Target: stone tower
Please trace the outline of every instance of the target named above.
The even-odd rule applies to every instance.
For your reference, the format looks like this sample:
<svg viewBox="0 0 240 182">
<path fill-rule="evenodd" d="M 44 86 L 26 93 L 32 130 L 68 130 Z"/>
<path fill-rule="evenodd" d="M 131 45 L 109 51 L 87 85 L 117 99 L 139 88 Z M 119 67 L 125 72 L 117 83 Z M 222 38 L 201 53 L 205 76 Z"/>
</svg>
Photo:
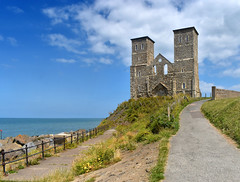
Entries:
<svg viewBox="0 0 240 182">
<path fill-rule="evenodd" d="M 147 77 L 145 77 L 149 75 L 149 70 L 148 66 L 151 65 L 154 59 L 154 44 L 155 42 L 147 36 L 143 37 L 137 38 L 131 39 L 132 43 L 132 65 L 130 68 L 130 78 L 131 86 L 130 91 L 131 89 L 131 98 L 141 97 L 142 96 L 148 96 L 147 94 L 148 90 L 146 82 Z"/>
<path fill-rule="evenodd" d="M 186 82 L 189 82 L 184 86 L 191 87 L 192 92 L 191 95 L 193 97 L 200 97 L 199 81 L 198 68 L 198 35 L 199 35 L 195 27 L 188 27 L 190 28 L 185 28 L 181 29 L 173 30 L 174 34 L 174 58 L 175 70 L 178 72 L 185 72 L 189 74 L 185 75 L 186 79 L 187 78 Z M 181 68 L 183 70 L 176 70 L 177 68 Z M 193 77 L 190 80 L 189 77 Z"/>
<path fill-rule="evenodd" d="M 147 36 L 131 39 L 132 43 L 132 64 L 130 68 L 130 84 L 131 98 L 135 98 L 151 96 L 174 95 L 178 93 L 183 93 L 191 95 L 193 97 L 199 97 L 200 95 L 199 83 L 198 68 L 198 34 L 197 30 L 193 27 L 186 28 L 173 30 L 174 34 L 174 64 L 168 60 L 163 55 L 159 54 L 154 58 L 154 41 Z"/>
</svg>

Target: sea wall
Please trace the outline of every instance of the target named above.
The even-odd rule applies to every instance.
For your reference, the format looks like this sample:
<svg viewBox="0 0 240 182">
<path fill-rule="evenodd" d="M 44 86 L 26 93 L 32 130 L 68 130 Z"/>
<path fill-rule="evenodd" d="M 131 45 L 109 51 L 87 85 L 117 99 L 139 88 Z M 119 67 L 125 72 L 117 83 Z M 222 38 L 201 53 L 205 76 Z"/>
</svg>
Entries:
<svg viewBox="0 0 240 182">
<path fill-rule="evenodd" d="M 240 97 L 240 92 L 231 90 L 221 89 L 216 88 L 216 86 L 212 86 L 212 100 L 220 99 L 225 98 L 229 98 Z"/>
</svg>

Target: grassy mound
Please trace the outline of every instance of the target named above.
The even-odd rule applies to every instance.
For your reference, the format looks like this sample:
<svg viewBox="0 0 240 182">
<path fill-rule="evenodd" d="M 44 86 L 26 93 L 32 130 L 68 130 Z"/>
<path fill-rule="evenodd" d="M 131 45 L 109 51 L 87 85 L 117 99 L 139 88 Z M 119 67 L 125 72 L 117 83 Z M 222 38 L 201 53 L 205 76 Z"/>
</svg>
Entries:
<svg viewBox="0 0 240 182">
<path fill-rule="evenodd" d="M 237 142 L 237 143 L 240 148 L 240 98 L 238 97 L 239 98 L 234 98 L 217 100 L 211 101 L 204 103 L 201 109 L 205 115 L 210 121 L 212 123 L 218 128 L 225 134 L 232 138 L 233 140 Z"/>
</svg>

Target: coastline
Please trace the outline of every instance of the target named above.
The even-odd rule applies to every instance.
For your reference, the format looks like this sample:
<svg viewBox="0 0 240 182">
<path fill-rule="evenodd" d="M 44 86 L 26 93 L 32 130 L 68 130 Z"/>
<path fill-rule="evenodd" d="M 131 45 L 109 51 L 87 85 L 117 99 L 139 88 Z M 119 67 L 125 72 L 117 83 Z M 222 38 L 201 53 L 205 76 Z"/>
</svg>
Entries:
<svg viewBox="0 0 240 182">
<path fill-rule="evenodd" d="M 23 135 L 34 136 L 38 136 L 52 134 L 58 134 L 56 133 L 75 131 L 79 129 L 80 128 L 85 129 L 87 130 L 95 127 L 99 125 L 100 123 L 104 118 L 0 118 L 0 130 L 2 130 L 2 135 L 3 139 L 7 138 L 8 137 L 15 137 L 20 134 Z"/>
</svg>

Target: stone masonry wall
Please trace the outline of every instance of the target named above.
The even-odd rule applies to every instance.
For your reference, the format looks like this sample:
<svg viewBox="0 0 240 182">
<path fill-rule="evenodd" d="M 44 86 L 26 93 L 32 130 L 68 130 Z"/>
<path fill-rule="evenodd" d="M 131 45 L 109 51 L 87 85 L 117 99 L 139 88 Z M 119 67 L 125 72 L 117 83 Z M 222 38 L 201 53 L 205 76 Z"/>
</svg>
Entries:
<svg viewBox="0 0 240 182">
<path fill-rule="evenodd" d="M 214 86 L 212 88 L 212 100 L 227 98 L 229 98 L 240 97 L 240 92 L 231 90 L 219 89 Z"/>
</svg>

